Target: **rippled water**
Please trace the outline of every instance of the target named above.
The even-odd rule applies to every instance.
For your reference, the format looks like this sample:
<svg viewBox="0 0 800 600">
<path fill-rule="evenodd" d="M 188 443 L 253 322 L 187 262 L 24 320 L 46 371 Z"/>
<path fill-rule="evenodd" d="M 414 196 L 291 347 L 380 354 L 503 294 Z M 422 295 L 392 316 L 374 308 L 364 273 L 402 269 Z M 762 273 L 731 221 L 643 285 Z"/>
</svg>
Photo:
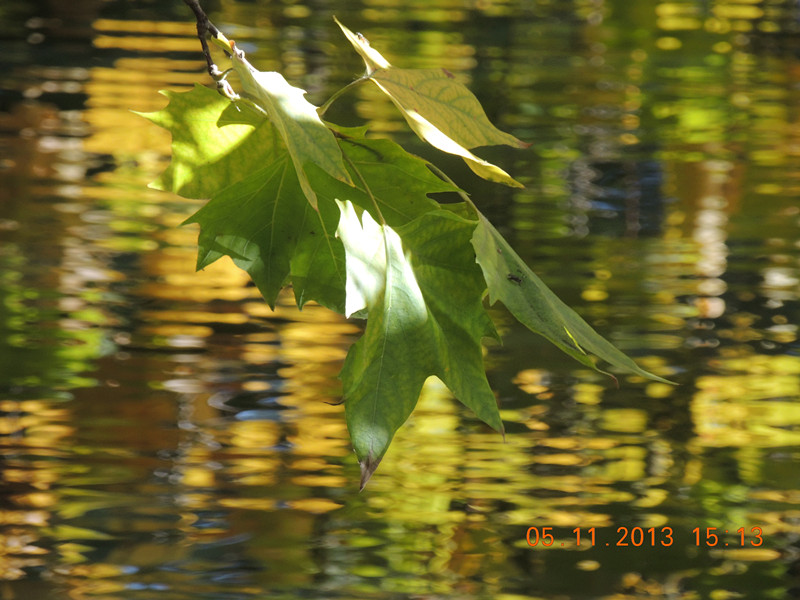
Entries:
<svg viewBox="0 0 800 600">
<path fill-rule="evenodd" d="M 466 187 L 538 273 L 597 328 L 647 368 L 681 383 L 675 388 L 624 376 L 619 386 L 579 366 L 496 310 L 505 345 L 488 348 L 486 361 L 507 429 L 505 442 L 452 400 L 442 385 L 432 381 L 365 492 L 358 494 L 358 467 L 349 445 L 336 375 L 360 325 L 311 305 L 298 313 L 287 295 L 272 314 L 242 273 L 225 261 L 194 274 L 196 229 L 177 227 L 200 204 L 145 188 L 168 164 L 169 137 L 130 111 L 156 111 L 167 102 L 158 89 L 182 90 L 207 79 L 188 10 L 181 4 L 75 1 L 68 3 L 6 2 L 1 8 L 0 113 L 0 570 L 2 598 L 215 599 L 267 598 L 774 598 L 800 597 L 800 202 L 800 7 L 793 1 L 474 0 L 208 3 L 212 18 L 263 69 L 279 69 L 318 105 L 363 69 L 330 17 L 364 33 L 395 64 L 411 67 L 444 66 L 473 89 L 497 125 L 534 144 L 531 150 L 482 149 L 528 187 L 520 192 L 479 182 L 460 164 L 419 145 L 389 103 L 366 87 L 338 101 L 327 117 L 348 125 L 362 122 L 432 158 Z M 526 543 L 528 528 L 554 535 L 552 547 Z"/>
</svg>

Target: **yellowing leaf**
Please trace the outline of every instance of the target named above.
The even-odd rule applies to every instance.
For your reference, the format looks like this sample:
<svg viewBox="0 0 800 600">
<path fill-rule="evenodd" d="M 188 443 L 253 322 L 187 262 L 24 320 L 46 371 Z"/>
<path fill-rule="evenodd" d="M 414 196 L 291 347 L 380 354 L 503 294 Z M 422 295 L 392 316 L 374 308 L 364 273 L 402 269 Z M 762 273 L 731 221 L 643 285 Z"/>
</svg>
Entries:
<svg viewBox="0 0 800 600">
<path fill-rule="evenodd" d="M 518 319 L 585 365 L 595 366 L 595 357 L 655 381 L 666 381 L 643 370 L 603 338 L 551 292 L 471 203 L 441 205 L 428 194 L 459 191 L 445 176 L 439 180 L 424 160 L 410 155 L 391 141 L 367 138 L 363 130 L 325 125 L 300 89 L 290 86 L 280 74 L 257 72 L 228 39 L 217 32 L 212 42 L 229 52 L 250 102 L 230 102 L 237 97 L 227 81 L 222 88 L 225 97 L 200 86 L 187 93 L 169 93 L 169 106 L 146 117 L 172 132 L 173 160 L 156 185 L 187 197 L 211 199 L 186 222 L 200 224 L 198 269 L 226 255 L 248 272 L 267 302 L 273 307 L 280 289 L 291 282 L 299 307 L 311 299 L 336 311 L 367 318 L 364 334 L 351 348 L 341 372 L 348 428 L 362 469 L 362 488 L 377 467 L 395 434 L 412 412 L 426 378 L 436 376 L 481 420 L 502 433 L 503 424 L 483 367 L 482 337 L 498 337 L 483 301 L 488 285 L 489 301 L 501 300 Z M 462 157 L 479 176 L 518 187 L 507 173 L 469 152 L 470 147 L 494 144 L 525 145 L 491 125 L 474 97 L 445 70 L 412 71 L 393 68 L 365 39 L 339 24 L 367 65 L 367 76 L 389 96 L 418 135 L 436 147 Z"/>
<path fill-rule="evenodd" d="M 505 184 L 511 187 L 516 187 L 520 188 L 524 186 L 515 180 L 502 169 L 476 156 L 450 138 L 415 111 L 404 111 L 400 109 L 412 129 L 421 138 L 442 151 L 461 156 L 473 172 L 487 180 Z"/>
<path fill-rule="evenodd" d="M 150 186 L 155 189 L 175 192 L 186 198 L 208 198 L 217 191 L 228 187 L 249 174 L 251 170 L 259 167 L 259 149 L 263 142 L 258 135 L 251 135 L 256 128 L 254 124 L 245 123 L 243 119 L 236 123 L 230 119 L 231 113 L 225 109 L 231 106 L 230 101 L 213 90 L 198 84 L 189 92 L 161 91 L 170 101 L 164 109 L 152 113 L 140 114 L 154 123 L 170 131 L 172 135 L 172 160 L 169 166 Z M 238 117 L 252 116 L 250 112 L 243 111 Z M 242 150 L 241 154 L 231 153 L 232 148 Z M 261 116 L 255 122 L 266 122 Z M 213 171 L 213 178 L 207 175 Z"/>
<path fill-rule="evenodd" d="M 454 76 L 445 69 L 399 69 L 394 67 L 361 35 L 353 32 L 336 20 L 345 35 L 367 66 L 367 75 L 392 101 L 418 136 L 435 147 L 445 152 L 461 156 L 473 172 L 485 179 L 514 187 L 524 187 L 500 168 L 472 154 L 469 149 L 482 146 L 503 144 L 521 148 L 530 146 L 512 135 L 501 131 L 491 124 L 479 102 L 466 86 L 455 81 Z"/>
<path fill-rule="evenodd" d="M 335 22 L 339 25 L 347 39 L 350 41 L 356 51 L 363 59 L 367 67 L 368 74 L 378 69 L 388 68 L 390 64 L 379 52 L 371 47 L 367 39 L 361 34 L 354 33 L 346 27 L 334 16 Z"/>
<path fill-rule="evenodd" d="M 433 125 L 465 147 L 470 149 L 481 146 L 504 145 L 526 149 L 530 145 L 509 134 L 498 129 L 490 122 L 478 100 L 467 87 L 456 81 L 453 75 L 444 69 L 402 69 L 393 67 L 380 70 L 372 74 L 371 79 L 404 110 L 413 111 L 423 115 Z"/>
</svg>

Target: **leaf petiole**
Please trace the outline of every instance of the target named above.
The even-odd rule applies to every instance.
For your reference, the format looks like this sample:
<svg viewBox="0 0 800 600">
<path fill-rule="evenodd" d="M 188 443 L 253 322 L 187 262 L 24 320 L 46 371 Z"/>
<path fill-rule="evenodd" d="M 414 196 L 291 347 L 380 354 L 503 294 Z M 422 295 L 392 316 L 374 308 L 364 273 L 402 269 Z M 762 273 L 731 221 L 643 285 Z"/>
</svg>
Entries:
<svg viewBox="0 0 800 600">
<path fill-rule="evenodd" d="M 452 185 L 455 189 L 455 191 L 476 214 L 476 216 L 482 216 L 482 214 L 466 192 L 459 187 L 447 174 L 438 167 L 432 163 L 426 162 L 427 167 L 444 181 Z"/>
<path fill-rule="evenodd" d="M 369 79 L 369 75 L 363 75 L 363 76 L 351 82 L 336 92 L 321 106 L 317 110 L 319 117 L 322 118 L 329 108 L 334 102 L 351 88 Z"/>
</svg>

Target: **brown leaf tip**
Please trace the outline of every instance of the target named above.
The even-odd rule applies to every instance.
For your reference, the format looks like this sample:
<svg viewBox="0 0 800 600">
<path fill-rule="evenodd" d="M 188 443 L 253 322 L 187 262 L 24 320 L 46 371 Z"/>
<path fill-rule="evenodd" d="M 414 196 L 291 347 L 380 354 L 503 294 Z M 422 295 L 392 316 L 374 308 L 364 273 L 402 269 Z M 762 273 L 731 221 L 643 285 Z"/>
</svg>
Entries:
<svg viewBox="0 0 800 600">
<path fill-rule="evenodd" d="M 382 457 L 375 460 L 371 453 L 362 461 L 360 461 L 361 475 L 360 486 L 359 491 L 363 491 L 373 474 L 381 462 Z"/>
</svg>

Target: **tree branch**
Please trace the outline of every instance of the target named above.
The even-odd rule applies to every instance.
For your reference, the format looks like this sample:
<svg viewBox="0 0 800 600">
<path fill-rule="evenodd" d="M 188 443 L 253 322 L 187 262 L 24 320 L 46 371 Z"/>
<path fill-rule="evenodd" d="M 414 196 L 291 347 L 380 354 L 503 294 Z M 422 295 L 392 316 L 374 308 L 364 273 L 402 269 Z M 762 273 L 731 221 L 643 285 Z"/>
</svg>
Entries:
<svg viewBox="0 0 800 600">
<path fill-rule="evenodd" d="M 197 35 L 201 44 L 203 53 L 208 66 L 208 72 L 215 80 L 219 80 L 222 73 L 214 62 L 207 41 L 207 33 L 215 37 L 219 37 L 220 33 L 218 29 L 211 23 L 206 14 L 200 5 L 198 0 L 184 0 L 184 3 L 194 12 L 197 23 Z"/>
</svg>

